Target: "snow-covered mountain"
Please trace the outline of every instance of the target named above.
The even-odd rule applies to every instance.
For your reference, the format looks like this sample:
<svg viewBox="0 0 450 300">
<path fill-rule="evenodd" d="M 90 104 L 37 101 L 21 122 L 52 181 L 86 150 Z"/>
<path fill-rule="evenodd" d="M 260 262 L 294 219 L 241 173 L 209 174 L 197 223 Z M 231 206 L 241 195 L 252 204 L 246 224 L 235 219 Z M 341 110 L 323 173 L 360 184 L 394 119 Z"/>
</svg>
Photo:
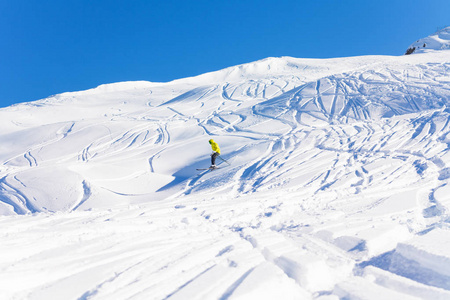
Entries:
<svg viewBox="0 0 450 300">
<path fill-rule="evenodd" d="M 407 55 L 415 53 L 423 53 L 437 50 L 441 50 L 450 49 L 450 26 L 437 31 L 437 32 L 432 35 L 418 40 L 414 43 L 409 46 L 406 52 Z"/>
<path fill-rule="evenodd" d="M 2 299 L 450 299 L 450 109 L 450 50 L 435 51 L 407 56 L 371 56 L 325 59 L 270 58 L 168 83 L 130 82 L 103 85 L 91 90 L 61 94 L 45 99 L 0 109 L 0 293 Z M 223 161 L 215 171 L 196 171 L 210 165 L 210 137 L 220 144 Z"/>
</svg>

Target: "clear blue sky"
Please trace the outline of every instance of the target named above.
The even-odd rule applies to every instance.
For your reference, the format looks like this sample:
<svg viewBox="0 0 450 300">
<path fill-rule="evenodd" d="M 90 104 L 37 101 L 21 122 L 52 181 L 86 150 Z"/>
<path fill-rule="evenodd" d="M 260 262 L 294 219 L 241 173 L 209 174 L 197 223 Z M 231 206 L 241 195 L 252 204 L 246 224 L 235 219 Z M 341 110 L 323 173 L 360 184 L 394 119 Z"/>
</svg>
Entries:
<svg viewBox="0 0 450 300">
<path fill-rule="evenodd" d="M 162 0 L 0 0 L 0 108 L 14 103 L 37 100 L 57 93 L 89 89 L 102 84 L 123 81 L 143 80 L 161 82 L 200 74 L 269 57 L 288 56 L 303 58 L 323 58 L 366 55 L 402 55 L 410 44 L 416 40 L 434 33 L 437 29 L 450 25 L 450 0 L 410 0 L 406 1 L 388 0 L 308 0 L 272 0 L 222 0 L 180 1 Z"/>
</svg>

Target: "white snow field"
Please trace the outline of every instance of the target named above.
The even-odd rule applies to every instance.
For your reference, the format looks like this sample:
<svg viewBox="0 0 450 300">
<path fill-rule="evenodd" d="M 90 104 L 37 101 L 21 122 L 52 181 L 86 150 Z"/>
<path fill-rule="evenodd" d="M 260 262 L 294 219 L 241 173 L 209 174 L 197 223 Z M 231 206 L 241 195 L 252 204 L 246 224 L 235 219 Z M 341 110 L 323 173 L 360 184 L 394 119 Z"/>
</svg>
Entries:
<svg viewBox="0 0 450 300">
<path fill-rule="evenodd" d="M 0 108 L 0 299 L 321 299 L 450 299 L 450 98 L 450 49 L 403 56 L 372 56 L 326 59 L 271 58 L 169 83 L 129 82 L 104 85 L 91 90 L 61 94 L 43 100 Z M 223 157 L 230 165 L 218 159 L 221 168 L 211 171 L 196 171 L 210 165 L 210 137 L 220 144 Z"/>
<path fill-rule="evenodd" d="M 429 51 L 439 50 L 450 49 L 450 27 L 446 27 L 446 28 L 439 30 L 435 33 L 425 38 L 422 38 L 410 45 L 407 51 L 408 54 L 417 53 L 425 53 Z"/>
</svg>

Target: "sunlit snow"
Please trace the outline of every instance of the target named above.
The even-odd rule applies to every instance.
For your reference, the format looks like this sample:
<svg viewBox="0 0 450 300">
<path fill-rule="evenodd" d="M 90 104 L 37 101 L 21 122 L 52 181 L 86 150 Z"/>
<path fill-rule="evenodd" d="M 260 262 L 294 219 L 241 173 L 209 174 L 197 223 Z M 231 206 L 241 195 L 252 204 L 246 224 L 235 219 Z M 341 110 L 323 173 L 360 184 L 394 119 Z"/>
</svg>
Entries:
<svg viewBox="0 0 450 300">
<path fill-rule="evenodd" d="M 450 50 L 442 50 L 407 56 L 372 56 L 326 59 L 271 58 L 169 83 L 129 82 L 104 85 L 91 90 L 61 94 L 41 100 L 0 109 L 0 299 L 450 299 L 450 109 Z M 212 171 L 196 171 L 210 165 L 210 137 L 223 149 L 219 169 Z"/>
</svg>

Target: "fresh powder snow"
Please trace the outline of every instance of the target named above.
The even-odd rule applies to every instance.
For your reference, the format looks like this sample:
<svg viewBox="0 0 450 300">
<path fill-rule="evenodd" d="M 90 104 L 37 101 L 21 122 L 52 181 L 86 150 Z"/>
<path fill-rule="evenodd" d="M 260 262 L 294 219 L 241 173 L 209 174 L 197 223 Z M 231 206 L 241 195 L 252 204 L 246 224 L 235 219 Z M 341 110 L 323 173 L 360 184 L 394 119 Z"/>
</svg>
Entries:
<svg viewBox="0 0 450 300">
<path fill-rule="evenodd" d="M 450 299 L 450 72 L 449 27 L 410 46 L 420 50 L 405 56 L 368 56 L 326 59 L 270 58 L 168 83 L 126 82 L 103 85 L 91 90 L 60 94 L 38 101 L 14 105 L 0 110 L 0 299 L 428 299 Z M 218 170 L 196 170 L 209 167 L 211 148 L 207 141 L 212 138 L 219 144 L 222 153 Z"/>
</svg>

